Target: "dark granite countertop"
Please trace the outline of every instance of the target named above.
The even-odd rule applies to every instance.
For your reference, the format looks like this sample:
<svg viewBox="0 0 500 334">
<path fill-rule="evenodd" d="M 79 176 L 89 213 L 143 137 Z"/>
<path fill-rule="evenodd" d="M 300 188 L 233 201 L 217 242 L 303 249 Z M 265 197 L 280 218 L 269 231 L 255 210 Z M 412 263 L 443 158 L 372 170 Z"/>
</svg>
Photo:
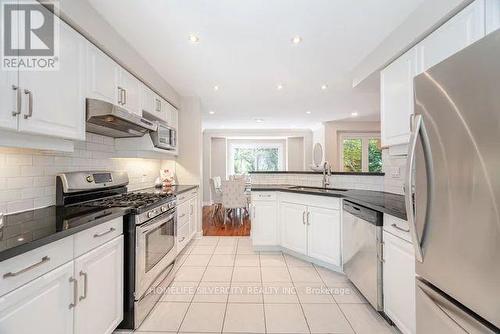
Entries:
<svg viewBox="0 0 500 334">
<path fill-rule="evenodd" d="M 252 171 L 254 172 L 249 172 L 249 174 L 323 174 L 323 171 Z M 364 176 L 383 176 L 386 174 L 383 172 L 344 172 L 332 171 L 331 174 L 334 175 L 343 175 Z"/>
<path fill-rule="evenodd" d="M 288 185 L 251 185 L 251 191 L 279 191 L 333 197 L 344 198 L 355 203 L 380 212 L 386 213 L 401 219 L 407 220 L 404 196 L 390 193 L 375 191 L 346 189 L 345 191 L 337 191 L 333 190 L 328 192 L 321 192 L 312 188 L 302 187 L 302 189 L 292 189 L 298 186 Z"/>
<path fill-rule="evenodd" d="M 61 239 L 98 225 L 126 214 L 130 211 L 126 208 L 106 208 L 106 209 L 91 207 L 73 206 L 61 207 L 52 206 L 23 212 L 4 216 L 0 222 L 0 262 Z"/>
</svg>

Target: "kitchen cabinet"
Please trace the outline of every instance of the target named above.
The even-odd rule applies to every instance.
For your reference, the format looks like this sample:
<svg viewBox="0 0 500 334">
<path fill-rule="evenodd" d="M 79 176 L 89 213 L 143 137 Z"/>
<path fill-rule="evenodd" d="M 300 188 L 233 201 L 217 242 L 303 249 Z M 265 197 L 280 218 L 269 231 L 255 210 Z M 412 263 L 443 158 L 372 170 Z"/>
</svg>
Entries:
<svg viewBox="0 0 500 334">
<path fill-rule="evenodd" d="M 164 100 L 162 100 L 162 105 L 165 110 L 166 110 L 167 124 L 171 127 L 177 130 L 178 128 L 178 110 L 170 104 Z"/>
<path fill-rule="evenodd" d="M 277 205 L 276 194 L 272 192 L 260 192 L 252 195 L 251 214 L 251 238 L 254 246 L 275 246 L 279 244 L 278 235 Z"/>
<path fill-rule="evenodd" d="M 417 52 L 415 48 L 410 50 L 381 71 L 380 79 L 381 93 L 381 140 L 382 146 L 386 147 L 408 143 L 410 135 L 410 116 L 414 113 L 413 96 L 413 79 L 418 72 L 417 63 Z"/>
<path fill-rule="evenodd" d="M 73 280 L 74 270 L 73 262 L 69 262 L 24 285 L 5 295 L 0 298 L 0 333 L 7 334 L 25 334 L 38 333 L 67 334 L 73 332 L 73 314 L 74 308 L 71 306 L 74 301 L 74 289 L 76 282 Z"/>
<path fill-rule="evenodd" d="M 435 65 L 468 46 L 481 38 L 485 36 L 485 4 L 484 0 L 476 0 L 428 36 L 417 46 L 421 72 L 425 71 Z"/>
<path fill-rule="evenodd" d="M 198 219 L 199 214 L 198 213 L 198 196 L 196 195 L 189 201 L 190 205 L 190 216 L 189 218 L 190 234 L 191 239 L 197 231 Z"/>
<path fill-rule="evenodd" d="M 78 303 L 75 309 L 75 316 L 74 320 L 75 324 L 75 334 L 97 333 L 109 334 L 113 332 L 123 318 L 123 236 L 121 236 L 80 257 L 75 260 L 75 271 L 74 275 L 79 278 L 79 290 Z"/>
<path fill-rule="evenodd" d="M 384 260 L 383 269 L 384 312 L 396 325 L 404 334 L 411 334 L 416 333 L 415 296 L 415 261 L 413 245 L 409 242 L 394 235 L 384 230 L 383 235 L 384 244 L 383 253 Z"/>
<path fill-rule="evenodd" d="M 2 76 L 0 80 L 1 99 L 0 127 L 11 130 L 16 130 L 23 133 L 78 140 L 85 140 L 85 96 L 86 40 L 78 33 L 54 15 L 55 24 L 59 27 L 59 54 L 56 63 L 57 68 L 50 70 L 22 70 L 9 73 L 2 71 Z M 49 10 L 42 6 L 40 10 Z"/>
<path fill-rule="evenodd" d="M 131 74 L 124 69 L 120 67 L 118 71 L 118 79 L 117 88 L 118 100 L 118 104 L 132 113 L 142 116 L 142 111 L 140 107 L 140 81 Z"/>
<path fill-rule="evenodd" d="M 500 20 L 495 12 L 499 5 L 491 2 L 485 11 L 485 2 L 491 0 L 476 0 L 433 32 L 419 43 L 381 71 L 380 83 L 381 87 L 381 136 L 382 146 L 386 147 L 407 144 L 410 136 L 410 117 L 414 112 L 413 81 L 414 77 L 473 43 L 485 35 L 485 26 L 491 30 Z M 485 23 L 485 12 L 489 20 Z"/>
<path fill-rule="evenodd" d="M 307 234 L 307 252 L 308 256 L 330 263 L 340 266 L 341 262 L 341 243 L 340 212 L 337 210 L 328 209 L 316 207 L 308 207 L 307 215 L 306 217 L 308 233 Z"/>
<path fill-rule="evenodd" d="M 140 98 L 141 102 L 141 110 L 146 112 L 158 119 L 162 121 L 167 121 L 167 110 L 165 105 L 165 101 L 148 87 L 141 83 L 141 94 Z"/>
<path fill-rule="evenodd" d="M 119 66 L 109 57 L 91 43 L 87 43 L 87 97 L 102 100 L 114 104 L 116 104 L 118 100 L 118 95 L 117 86 Z"/>
<path fill-rule="evenodd" d="M 280 223 L 282 228 L 281 241 L 282 246 L 295 252 L 302 254 L 307 254 L 307 227 L 306 222 L 307 206 L 295 203 L 281 202 L 280 207 Z"/>
<path fill-rule="evenodd" d="M 496 0 L 486 0 L 486 18 L 485 16 L 486 24 L 485 26 L 486 30 L 486 34 L 490 33 L 500 28 L 500 1 Z"/>
<path fill-rule="evenodd" d="M 48 333 L 55 334 L 90 334 L 96 333 L 111 334 L 123 318 L 123 238 L 122 231 L 123 219 L 120 217 L 10 259 L 5 261 L 2 271 L 2 287 L 0 299 L 0 334 L 13 334 Z M 115 232 L 120 234 L 109 241 L 110 232 Z M 8 272 L 19 274 L 13 275 L 4 275 Z M 106 233 L 95 233 L 103 229 Z M 85 250 L 79 257 L 81 250 Z"/>
</svg>

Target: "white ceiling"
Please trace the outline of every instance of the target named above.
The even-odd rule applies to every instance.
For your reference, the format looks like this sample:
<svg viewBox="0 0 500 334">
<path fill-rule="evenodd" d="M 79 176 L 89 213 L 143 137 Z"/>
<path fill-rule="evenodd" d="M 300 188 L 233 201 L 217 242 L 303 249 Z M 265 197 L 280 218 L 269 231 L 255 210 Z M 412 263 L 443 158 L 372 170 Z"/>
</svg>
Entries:
<svg viewBox="0 0 500 334">
<path fill-rule="evenodd" d="M 348 118 L 354 110 L 363 118 L 378 118 L 378 91 L 372 87 L 353 90 L 351 86 L 351 70 L 365 57 L 424 0 L 173 0 L 88 0 L 92 5 L 182 96 L 200 96 L 204 111 L 203 122 L 204 128 L 310 128 L 322 121 Z M 291 43 L 293 35 L 300 35 L 304 40 L 296 46 Z M 192 33 L 201 40 L 194 44 L 188 40 Z M 282 90 L 275 89 L 278 83 L 284 84 Z M 329 89 L 321 90 L 322 84 L 327 84 Z M 264 119 L 261 123 L 254 122 L 256 118 Z M 221 88 L 214 92 L 214 84 Z M 208 114 L 210 110 L 215 111 L 214 115 Z"/>
</svg>

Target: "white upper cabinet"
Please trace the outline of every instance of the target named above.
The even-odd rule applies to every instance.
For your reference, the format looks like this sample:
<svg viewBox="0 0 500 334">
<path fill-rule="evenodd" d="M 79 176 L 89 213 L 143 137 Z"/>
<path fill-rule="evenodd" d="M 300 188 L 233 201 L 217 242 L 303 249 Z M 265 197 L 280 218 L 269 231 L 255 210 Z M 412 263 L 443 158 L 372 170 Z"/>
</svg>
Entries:
<svg viewBox="0 0 500 334">
<path fill-rule="evenodd" d="M 73 312 L 74 308 L 69 305 L 74 303 L 74 288 L 76 283 L 73 279 L 73 262 L 70 262 L 40 277 L 1 297 L 0 298 L 0 333 L 5 334 L 18 334 L 39 333 L 62 334 L 73 333 Z"/>
<path fill-rule="evenodd" d="M 281 241 L 282 246 L 298 253 L 303 254 L 307 254 L 307 228 L 306 221 L 307 207 L 304 205 L 282 202 L 280 206 L 280 223 L 282 228 Z"/>
<path fill-rule="evenodd" d="M 121 236 L 80 257 L 75 260 L 75 276 L 79 281 L 78 305 L 75 309 L 75 329 L 74 334 L 81 334 L 94 333 L 111 334 L 118 325 L 123 320 L 123 236 Z"/>
<path fill-rule="evenodd" d="M 413 79 L 417 72 L 417 53 L 415 48 L 410 50 L 381 71 L 381 136 L 382 146 L 390 146 L 408 143 L 410 135 L 410 117 L 413 113 L 414 109 L 413 102 Z"/>
<path fill-rule="evenodd" d="M 157 109 L 157 107 L 154 100 L 155 100 L 155 95 L 153 91 L 148 87 L 145 85 L 141 83 L 140 86 L 140 103 L 141 111 L 143 111 L 147 112 L 151 114 L 154 114 L 155 109 Z"/>
<path fill-rule="evenodd" d="M 4 129 L 17 130 L 18 122 L 16 114 L 20 107 L 19 103 L 20 103 L 21 92 L 18 86 L 17 72 L 6 71 L 0 68 L 0 128 Z"/>
<path fill-rule="evenodd" d="M 138 115 L 142 116 L 142 111 L 140 105 L 140 81 L 131 74 L 124 69 L 120 67 L 118 77 L 118 85 L 117 92 L 119 93 L 118 102 L 119 104 L 130 112 Z"/>
<path fill-rule="evenodd" d="M 178 127 L 178 110 L 165 100 L 162 100 L 162 107 L 166 112 L 167 122 L 169 126 L 174 128 L 177 129 Z"/>
<path fill-rule="evenodd" d="M 490 33 L 500 28 L 500 1 L 498 0 L 486 0 L 486 34 Z"/>
<path fill-rule="evenodd" d="M 494 9 L 498 10 L 498 3 L 489 5 L 490 9 L 486 8 L 485 2 L 490 0 L 476 0 L 453 17 L 415 46 L 381 71 L 381 134 L 382 146 L 386 147 L 408 143 L 410 134 L 410 118 L 414 111 L 413 82 L 414 77 L 449 57 L 483 37 L 485 33 L 485 26 L 489 24 L 485 20 L 485 11 L 490 23 L 490 30 L 495 24 L 496 19 L 498 23 L 498 13 L 495 19 Z"/>
<path fill-rule="evenodd" d="M 341 259 L 340 214 L 339 210 L 334 210 L 315 207 L 308 207 L 307 219 L 308 229 L 308 256 L 333 264 L 340 267 L 341 265 Z"/>
<path fill-rule="evenodd" d="M 383 273 L 384 311 L 389 318 L 396 324 L 403 334 L 416 334 L 415 300 L 415 261 L 413 245 L 409 242 L 384 231 L 383 235 L 384 245 L 383 252 L 384 256 Z"/>
<path fill-rule="evenodd" d="M 59 38 L 60 51 L 58 65 L 58 69 L 51 71 L 19 71 L 19 85 L 22 90 L 22 106 L 19 118 L 19 131 L 28 133 L 45 135 L 70 139 L 85 140 L 85 80 L 86 74 L 85 69 L 86 41 L 81 35 L 55 16 L 60 31 Z"/>
<path fill-rule="evenodd" d="M 428 36 L 418 45 L 419 59 L 422 72 L 437 64 L 473 43 L 481 38 L 485 36 L 485 4 L 484 0 L 476 0 Z"/>
<path fill-rule="evenodd" d="M 116 105 L 118 98 L 117 84 L 118 78 L 118 65 L 109 57 L 91 43 L 87 43 L 87 59 L 88 63 L 87 68 L 87 97 L 103 100 Z"/>
</svg>

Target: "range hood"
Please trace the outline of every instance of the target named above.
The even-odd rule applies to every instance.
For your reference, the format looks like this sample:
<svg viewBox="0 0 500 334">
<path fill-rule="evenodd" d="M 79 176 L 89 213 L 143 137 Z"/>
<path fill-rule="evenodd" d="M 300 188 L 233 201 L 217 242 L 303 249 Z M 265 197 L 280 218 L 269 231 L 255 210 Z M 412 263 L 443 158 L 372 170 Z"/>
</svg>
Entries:
<svg viewBox="0 0 500 334">
<path fill-rule="evenodd" d="M 141 137 L 150 131 L 156 131 L 157 125 L 154 123 L 138 115 L 132 114 L 125 109 L 108 102 L 96 99 L 86 98 L 86 131 L 110 137 L 118 138 Z"/>
</svg>

